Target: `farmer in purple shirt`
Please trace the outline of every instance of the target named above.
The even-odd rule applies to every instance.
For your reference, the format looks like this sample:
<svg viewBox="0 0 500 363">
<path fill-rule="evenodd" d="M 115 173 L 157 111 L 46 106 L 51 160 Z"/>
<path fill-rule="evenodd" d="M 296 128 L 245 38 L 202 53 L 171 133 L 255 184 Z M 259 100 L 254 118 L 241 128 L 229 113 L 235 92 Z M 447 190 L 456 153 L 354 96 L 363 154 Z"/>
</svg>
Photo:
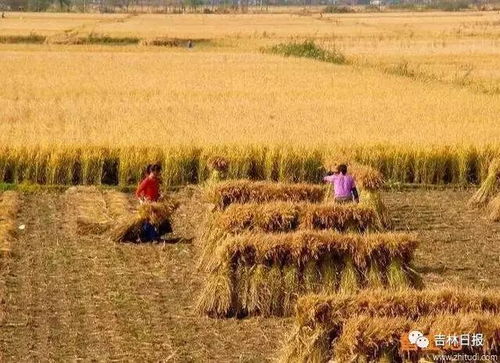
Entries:
<svg viewBox="0 0 500 363">
<path fill-rule="evenodd" d="M 359 202 L 359 198 L 354 179 L 351 175 L 347 174 L 347 165 L 342 164 L 337 167 L 337 172 L 329 172 L 327 176 L 323 180 L 328 183 L 332 184 L 334 193 L 334 200 L 339 203 Z"/>
</svg>

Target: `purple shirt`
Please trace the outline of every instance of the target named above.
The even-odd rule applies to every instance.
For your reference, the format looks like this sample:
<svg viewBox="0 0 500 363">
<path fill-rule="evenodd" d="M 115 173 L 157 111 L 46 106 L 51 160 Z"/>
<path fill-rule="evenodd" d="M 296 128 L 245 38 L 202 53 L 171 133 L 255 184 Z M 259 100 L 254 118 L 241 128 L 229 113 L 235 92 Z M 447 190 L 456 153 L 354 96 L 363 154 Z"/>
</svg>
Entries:
<svg viewBox="0 0 500 363">
<path fill-rule="evenodd" d="M 334 175 L 327 176 L 322 179 L 326 182 L 332 184 L 334 192 L 335 198 L 344 198 L 352 196 L 351 191 L 355 186 L 355 182 L 352 176 L 350 175 L 336 174 L 332 174 Z"/>
</svg>

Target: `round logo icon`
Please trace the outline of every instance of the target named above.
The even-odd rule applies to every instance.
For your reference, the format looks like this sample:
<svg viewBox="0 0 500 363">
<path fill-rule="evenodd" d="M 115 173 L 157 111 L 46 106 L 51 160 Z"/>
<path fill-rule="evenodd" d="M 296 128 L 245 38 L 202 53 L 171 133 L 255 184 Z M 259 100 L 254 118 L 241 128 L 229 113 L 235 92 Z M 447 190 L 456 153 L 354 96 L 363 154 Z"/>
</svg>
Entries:
<svg viewBox="0 0 500 363">
<path fill-rule="evenodd" d="M 411 331 L 409 334 L 409 340 L 411 344 L 416 344 L 418 339 L 421 337 L 423 337 L 423 333 L 419 332 L 421 331 Z"/>
<path fill-rule="evenodd" d="M 419 337 L 416 342 L 417 347 L 424 349 L 428 347 L 429 345 L 429 339 L 427 337 L 421 336 L 423 337 Z"/>
</svg>

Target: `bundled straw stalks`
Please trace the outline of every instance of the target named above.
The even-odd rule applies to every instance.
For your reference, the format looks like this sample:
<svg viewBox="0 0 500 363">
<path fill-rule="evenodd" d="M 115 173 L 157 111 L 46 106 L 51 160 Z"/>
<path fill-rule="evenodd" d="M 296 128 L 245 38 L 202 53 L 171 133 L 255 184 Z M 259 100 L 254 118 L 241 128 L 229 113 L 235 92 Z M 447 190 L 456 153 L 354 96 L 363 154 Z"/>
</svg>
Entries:
<svg viewBox="0 0 500 363">
<path fill-rule="evenodd" d="M 16 228 L 16 217 L 19 210 L 20 202 L 18 194 L 13 191 L 6 191 L 0 195 L 0 255 L 2 256 L 9 255 L 11 251 L 11 241 L 15 238 Z"/>
<path fill-rule="evenodd" d="M 326 361 L 332 357 L 332 353 L 316 346 L 331 346 L 333 341 L 341 340 L 340 336 L 345 332 L 347 322 L 350 318 L 358 316 L 366 316 L 368 320 L 378 318 L 390 318 L 394 320 L 386 324 L 372 329 L 384 329 L 385 325 L 397 333 L 398 321 L 403 323 L 407 320 L 415 321 L 430 316 L 444 314 L 488 313 L 495 314 L 500 314 L 500 295 L 497 290 L 485 291 L 467 289 L 446 289 L 417 290 L 411 289 L 397 291 L 383 290 L 365 290 L 357 294 L 317 295 L 310 295 L 299 298 L 296 307 L 296 326 L 283 350 L 281 362 L 297 362 L 308 361 L 313 357 L 321 357 L 320 361 Z M 383 332 L 378 335 L 390 342 L 393 336 L 391 332 Z M 380 357 L 389 355 L 393 352 L 381 349 Z M 340 347 L 341 356 L 345 357 L 348 353 Z M 350 361 L 341 359 L 339 361 Z"/>
<path fill-rule="evenodd" d="M 482 334 L 484 338 L 483 345 L 474 347 L 470 344 L 461 347 L 459 342 L 456 346 L 460 353 L 472 354 L 477 353 L 495 355 L 500 353 L 500 315 L 488 313 L 473 313 L 471 314 L 455 314 L 433 315 L 414 320 L 401 317 L 381 317 L 357 316 L 350 319 L 344 324 L 342 333 L 335 345 L 331 355 L 339 362 L 361 361 L 366 362 L 384 362 L 387 358 L 391 362 L 402 362 L 405 355 L 410 355 L 416 359 L 428 357 L 432 362 L 432 354 L 457 353 L 452 345 L 445 343 L 445 347 L 433 347 L 434 351 L 406 352 L 402 351 L 401 337 L 413 330 L 418 330 L 433 341 L 435 335 Z"/>
<path fill-rule="evenodd" d="M 200 239 L 203 245 L 201 265 L 205 259 L 212 255 L 219 242 L 227 236 L 247 232 L 287 232 L 299 230 L 335 230 L 341 232 L 357 232 L 378 231 L 382 229 L 375 210 L 368 206 L 356 204 L 340 204 L 332 203 L 324 204 L 279 202 L 238 204 L 231 205 L 225 210 L 216 212 L 209 217 L 205 230 Z"/>
<path fill-rule="evenodd" d="M 304 202 L 318 203 L 324 200 L 326 194 L 326 190 L 324 186 L 301 183 L 293 184 L 266 182 L 253 182 L 249 180 L 237 180 L 233 181 L 228 181 L 220 183 L 209 189 L 207 195 L 207 199 L 219 209 L 222 210 L 235 203 L 241 204 L 246 203 L 261 203 L 273 201 Z"/>
<path fill-rule="evenodd" d="M 226 158 L 218 156 L 210 157 L 207 162 L 208 168 L 210 175 L 206 183 L 210 186 L 220 182 L 226 179 L 229 167 L 229 162 Z"/>
<path fill-rule="evenodd" d="M 500 189 L 500 159 L 494 159 L 491 163 L 489 167 L 487 176 L 482 183 L 480 187 L 472 197 L 469 201 L 469 205 L 474 207 L 478 207 L 485 206 L 495 195 Z"/>
<path fill-rule="evenodd" d="M 227 238 L 222 245 L 217 248 L 215 255 L 208 263 L 210 285 L 216 285 L 216 281 L 222 280 L 230 282 L 226 291 L 229 295 L 221 296 L 217 295 L 220 290 L 207 288 L 200 297 L 199 311 L 207 315 L 217 317 L 225 317 L 239 315 L 290 315 L 290 308 L 299 294 L 322 291 L 335 291 L 354 292 L 368 285 L 368 271 L 378 274 L 378 278 L 383 286 L 388 286 L 388 272 L 394 261 L 398 261 L 399 273 L 408 277 L 400 282 L 404 285 L 391 287 L 398 289 L 415 286 L 410 271 L 410 263 L 417 243 L 414 235 L 401 233 L 345 234 L 329 231 L 300 231 L 286 234 L 244 234 Z M 222 312 L 217 308 L 221 301 L 232 301 L 232 305 Z M 240 294 L 241 290 L 236 286 L 250 286 L 248 293 Z M 287 286 L 282 293 L 277 292 L 277 287 Z M 247 309 L 237 309 L 243 306 Z"/>
<path fill-rule="evenodd" d="M 157 227 L 166 221 L 170 219 L 172 215 L 178 207 L 178 202 L 171 200 L 163 200 L 165 201 L 146 203 L 140 205 L 136 213 L 129 216 L 121 220 L 111 232 L 110 235 L 111 240 L 118 242 L 135 242 L 139 237 L 142 225 L 146 222 L 148 222 Z"/>
</svg>

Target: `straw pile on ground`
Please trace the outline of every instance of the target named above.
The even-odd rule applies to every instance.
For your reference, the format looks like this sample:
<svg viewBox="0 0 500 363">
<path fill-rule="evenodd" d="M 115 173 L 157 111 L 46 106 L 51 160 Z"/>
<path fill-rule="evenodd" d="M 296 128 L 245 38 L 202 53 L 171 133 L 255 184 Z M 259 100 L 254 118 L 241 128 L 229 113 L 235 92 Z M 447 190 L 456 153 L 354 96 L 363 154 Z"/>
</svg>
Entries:
<svg viewBox="0 0 500 363">
<path fill-rule="evenodd" d="M 107 213 L 106 203 L 100 190 L 93 186 L 79 186 L 77 187 L 71 187 L 66 190 L 65 194 L 67 211 L 67 215 L 70 223 L 75 226 L 78 234 L 99 234 L 107 231 L 110 227 L 112 222 Z"/>
<path fill-rule="evenodd" d="M 351 334 L 346 327 L 349 320 L 358 316 L 366 316 L 368 320 L 376 318 L 391 318 L 400 320 L 387 321 L 387 324 L 373 330 L 375 335 L 378 329 L 388 329 L 380 334 L 390 342 L 391 330 L 397 333 L 398 321 L 403 322 L 407 320 L 416 321 L 429 316 L 448 314 L 458 314 L 483 313 L 500 314 L 500 294 L 496 291 L 483 291 L 468 289 L 443 289 L 390 291 L 386 290 L 366 290 L 354 295 L 310 295 L 301 297 L 297 302 L 296 311 L 296 326 L 284 348 L 281 362 L 327 361 L 333 357 L 332 342 L 337 341 L 342 341 L 342 333 Z M 340 348 L 344 358 L 351 350 L 350 345 L 348 349 Z M 384 347 L 382 344 L 374 347 Z"/>
<path fill-rule="evenodd" d="M 418 286 L 419 280 L 410 265 L 417 243 L 415 235 L 400 233 L 346 234 L 330 231 L 300 231 L 286 234 L 244 234 L 227 238 L 217 249 L 215 254 L 208 264 L 210 271 L 209 279 L 200 297 L 198 308 L 200 312 L 213 317 L 244 316 L 248 315 L 279 316 L 287 316 L 291 314 L 295 302 L 299 294 L 322 291 L 327 292 L 353 292 L 365 287 L 385 287 L 396 289 Z"/>
<path fill-rule="evenodd" d="M 136 213 L 129 216 L 120 221 L 111 232 L 110 235 L 111 240 L 118 242 L 136 242 L 139 238 L 142 225 L 146 222 L 148 222 L 157 227 L 166 221 L 169 221 L 172 215 L 178 207 L 178 202 L 171 200 L 164 200 L 160 202 L 146 203 L 140 205 Z"/>
<path fill-rule="evenodd" d="M 202 263 L 213 254 L 218 244 L 227 236 L 247 232 L 269 233 L 282 232 L 289 232 L 297 230 L 335 230 L 341 232 L 357 232 L 362 233 L 370 231 L 380 231 L 382 228 L 375 210 L 369 206 L 356 204 L 342 204 L 330 203 L 326 204 L 308 203 L 272 202 L 264 203 L 232 204 L 223 211 L 217 211 L 210 217 L 201 239 L 203 243 L 202 252 Z"/>
<path fill-rule="evenodd" d="M 209 202 L 214 204 L 218 209 L 222 210 L 235 203 L 241 204 L 244 203 L 261 203 L 273 201 L 304 202 L 318 203 L 325 199 L 326 191 L 325 186 L 301 183 L 293 184 L 266 182 L 253 182 L 249 180 L 236 180 L 232 181 L 226 181 L 218 184 L 208 189 L 207 198 Z"/>
<path fill-rule="evenodd" d="M 415 320 L 402 317 L 381 317 L 359 316 L 350 319 L 344 324 L 342 333 L 335 345 L 332 354 L 338 362 L 350 362 L 354 361 L 373 362 L 400 362 L 404 356 L 425 357 L 431 358 L 433 354 L 456 352 L 451 345 L 447 344 L 438 350 L 433 346 L 430 352 L 403 352 L 401 344 L 401 337 L 416 329 L 432 340 L 437 335 L 482 334 L 484 338 L 483 345 L 477 347 L 456 345 L 462 354 L 500 354 L 500 348 L 498 344 L 500 340 L 500 315 L 488 313 L 473 313 L 471 314 L 449 314 L 428 316 Z"/>
<path fill-rule="evenodd" d="M 0 194 L 0 255 L 2 256 L 11 254 L 11 242 L 14 237 L 15 239 L 16 225 L 16 218 L 19 208 L 20 203 L 18 193 L 10 190 Z"/>
</svg>

